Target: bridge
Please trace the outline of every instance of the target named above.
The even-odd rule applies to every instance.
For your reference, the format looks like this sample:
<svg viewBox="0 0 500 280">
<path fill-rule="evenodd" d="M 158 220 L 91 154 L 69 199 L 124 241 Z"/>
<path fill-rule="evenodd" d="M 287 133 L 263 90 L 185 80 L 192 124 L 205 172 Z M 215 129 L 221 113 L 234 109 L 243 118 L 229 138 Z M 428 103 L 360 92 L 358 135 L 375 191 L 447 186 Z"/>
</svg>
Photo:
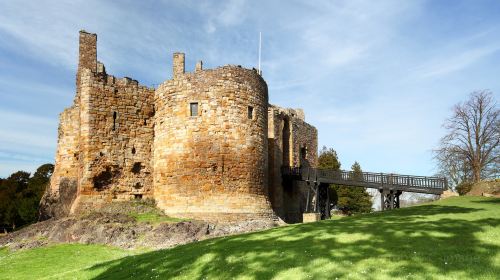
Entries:
<svg viewBox="0 0 500 280">
<path fill-rule="evenodd" d="M 329 184 L 378 189 L 381 194 L 381 210 L 391 209 L 400 207 L 400 195 L 404 192 L 408 192 L 441 195 L 448 187 L 446 178 L 379 173 L 364 172 L 359 173 L 329 169 L 289 167 L 282 167 L 282 175 L 284 180 L 293 180 L 306 182 L 309 187 L 307 197 L 306 208 L 306 212 L 312 212 L 321 213 L 322 218 L 330 217 L 329 208 L 330 202 L 328 188 Z"/>
</svg>

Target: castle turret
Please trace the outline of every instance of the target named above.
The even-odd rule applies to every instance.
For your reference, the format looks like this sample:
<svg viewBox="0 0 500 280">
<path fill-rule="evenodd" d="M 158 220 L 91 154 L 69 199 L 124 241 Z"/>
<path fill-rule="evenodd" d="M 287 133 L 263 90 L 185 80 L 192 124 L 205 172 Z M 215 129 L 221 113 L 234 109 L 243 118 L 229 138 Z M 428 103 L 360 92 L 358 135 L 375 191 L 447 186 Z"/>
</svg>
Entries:
<svg viewBox="0 0 500 280">
<path fill-rule="evenodd" d="M 173 78 L 176 79 L 178 78 L 185 73 L 185 54 L 183 53 L 174 53 L 173 56 Z"/>
<path fill-rule="evenodd" d="M 216 69 L 199 71 L 181 76 L 174 76 L 174 80 L 166 81 L 155 91 L 155 108 L 154 171 L 153 177 L 155 198 L 159 207 L 171 216 L 207 219 L 222 221 L 244 219 L 269 218 L 272 214 L 267 197 L 267 125 L 268 97 L 267 86 L 264 80 L 254 71 L 235 66 L 226 66 Z M 174 65 L 175 70 L 179 65 Z"/>
<path fill-rule="evenodd" d="M 83 30 L 79 34 L 79 59 L 78 68 L 85 68 L 89 69 L 93 72 L 96 72 L 97 64 L 97 35 L 95 34 L 89 33 Z"/>
</svg>

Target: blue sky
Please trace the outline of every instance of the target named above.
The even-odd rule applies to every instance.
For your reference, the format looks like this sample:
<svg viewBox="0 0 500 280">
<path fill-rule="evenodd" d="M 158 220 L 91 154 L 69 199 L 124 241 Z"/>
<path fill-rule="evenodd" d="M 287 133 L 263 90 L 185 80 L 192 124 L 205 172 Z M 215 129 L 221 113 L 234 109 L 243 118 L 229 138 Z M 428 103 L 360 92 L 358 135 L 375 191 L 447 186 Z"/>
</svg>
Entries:
<svg viewBox="0 0 500 280">
<path fill-rule="evenodd" d="M 500 0 L 478 0 L 336 1 L 128 1 L 0 1 L 0 178 L 18 170 L 32 171 L 41 164 L 54 161 L 57 138 L 58 114 L 72 103 L 75 90 L 75 74 L 77 62 L 78 32 L 81 28 L 98 34 L 98 59 L 106 65 L 107 72 L 119 76 L 129 76 L 146 85 L 158 84 L 171 77 L 172 52 L 186 52 L 186 69 L 191 72 L 197 60 L 203 60 L 205 69 L 227 64 L 236 64 L 251 68 L 257 66 L 259 30 L 263 38 L 262 70 L 269 87 L 270 102 L 277 105 L 304 109 L 307 121 L 319 128 L 319 145 L 332 147 L 338 152 L 343 168 L 348 169 L 356 159 L 366 171 L 429 175 L 436 173 L 431 151 L 444 133 L 441 125 L 455 103 L 463 101 L 472 90 L 489 89 L 498 97 L 500 92 Z"/>
</svg>

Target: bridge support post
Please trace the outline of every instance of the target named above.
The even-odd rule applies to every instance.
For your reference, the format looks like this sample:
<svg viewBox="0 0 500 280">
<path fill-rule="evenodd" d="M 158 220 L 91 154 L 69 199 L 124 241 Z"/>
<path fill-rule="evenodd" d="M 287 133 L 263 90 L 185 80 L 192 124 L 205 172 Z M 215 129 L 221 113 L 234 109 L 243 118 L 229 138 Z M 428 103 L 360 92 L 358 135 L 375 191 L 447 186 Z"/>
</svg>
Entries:
<svg viewBox="0 0 500 280">
<path fill-rule="evenodd" d="M 314 211 L 315 213 L 319 213 L 320 212 L 319 209 L 319 185 L 316 183 L 314 184 L 315 188 L 315 201 L 314 205 L 315 207 Z"/>
<path fill-rule="evenodd" d="M 402 193 L 403 192 L 399 190 L 397 191 L 396 191 L 395 195 L 394 208 L 400 208 L 400 196 Z"/>
<path fill-rule="evenodd" d="M 308 187 L 309 186 L 307 194 L 306 206 L 305 210 L 307 213 L 311 213 L 311 212 L 315 213 L 319 213 L 319 185 L 317 182 L 311 183 L 307 182 Z"/>
<path fill-rule="evenodd" d="M 326 188 L 326 208 L 325 219 L 329 219 L 331 218 L 330 207 L 330 197 L 329 193 L 330 193 L 329 189 L 329 185 L 327 183 Z"/>
<path fill-rule="evenodd" d="M 310 199 L 310 195 L 311 189 L 309 185 L 309 182 L 306 183 L 309 188 L 308 189 L 307 193 L 306 204 L 305 211 L 306 213 L 309 212 Z"/>
<path fill-rule="evenodd" d="M 393 209 L 394 207 L 394 190 L 390 190 L 388 194 L 389 209 Z"/>
<path fill-rule="evenodd" d="M 399 190 L 391 190 L 387 189 L 383 188 L 385 189 L 379 189 L 381 200 L 380 199 L 381 207 L 381 211 L 383 211 L 389 209 L 400 208 L 400 196 L 403 192 Z"/>
<path fill-rule="evenodd" d="M 385 200 L 384 202 L 385 194 L 385 190 L 383 189 L 379 189 L 381 201 L 380 200 L 381 206 L 381 211 L 384 211 L 385 209 Z"/>
</svg>

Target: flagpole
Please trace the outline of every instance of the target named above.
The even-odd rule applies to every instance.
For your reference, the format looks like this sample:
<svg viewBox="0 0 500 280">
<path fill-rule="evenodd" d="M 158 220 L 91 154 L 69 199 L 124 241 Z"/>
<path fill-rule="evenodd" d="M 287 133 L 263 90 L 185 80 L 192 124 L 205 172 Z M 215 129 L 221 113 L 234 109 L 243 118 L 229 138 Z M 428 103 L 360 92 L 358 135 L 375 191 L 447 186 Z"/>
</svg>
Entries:
<svg viewBox="0 0 500 280">
<path fill-rule="evenodd" d="M 262 39 L 261 36 L 261 32 L 259 32 L 259 45 L 258 62 L 258 72 L 261 76 L 262 75 L 261 66 L 261 43 Z"/>
</svg>

